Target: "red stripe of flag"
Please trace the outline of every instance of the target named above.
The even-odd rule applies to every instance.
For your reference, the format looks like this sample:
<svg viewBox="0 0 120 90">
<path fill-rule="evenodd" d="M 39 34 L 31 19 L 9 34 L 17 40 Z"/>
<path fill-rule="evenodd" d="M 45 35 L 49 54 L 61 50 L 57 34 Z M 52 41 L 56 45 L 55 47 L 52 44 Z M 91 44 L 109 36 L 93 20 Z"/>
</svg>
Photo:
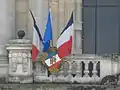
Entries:
<svg viewBox="0 0 120 90">
<path fill-rule="evenodd" d="M 70 36 L 70 39 L 59 47 L 58 50 L 58 52 L 57 52 L 60 58 L 62 58 L 66 56 L 70 55 L 72 50 L 71 51 L 72 47 L 72 36 Z"/>
<path fill-rule="evenodd" d="M 34 44 L 33 46 L 32 44 L 32 61 L 34 62 L 35 61 L 37 56 L 38 56 L 39 52 L 39 51 Z"/>
</svg>

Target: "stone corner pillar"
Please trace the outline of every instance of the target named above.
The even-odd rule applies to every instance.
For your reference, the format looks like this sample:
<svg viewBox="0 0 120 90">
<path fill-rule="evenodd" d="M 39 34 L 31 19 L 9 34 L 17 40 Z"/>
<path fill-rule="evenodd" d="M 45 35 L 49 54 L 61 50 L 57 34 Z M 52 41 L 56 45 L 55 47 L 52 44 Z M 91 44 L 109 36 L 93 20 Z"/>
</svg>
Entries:
<svg viewBox="0 0 120 90">
<path fill-rule="evenodd" d="M 31 52 L 31 47 L 32 49 L 31 45 L 31 41 L 30 40 L 22 39 L 17 39 L 13 40 L 10 40 L 8 44 L 7 43 L 6 48 L 8 52 L 8 58 L 9 62 L 8 69 L 8 82 L 12 82 L 27 83 L 31 83 L 33 82 L 32 73 L 33 73 L 32 68 Z"/>
</svg>

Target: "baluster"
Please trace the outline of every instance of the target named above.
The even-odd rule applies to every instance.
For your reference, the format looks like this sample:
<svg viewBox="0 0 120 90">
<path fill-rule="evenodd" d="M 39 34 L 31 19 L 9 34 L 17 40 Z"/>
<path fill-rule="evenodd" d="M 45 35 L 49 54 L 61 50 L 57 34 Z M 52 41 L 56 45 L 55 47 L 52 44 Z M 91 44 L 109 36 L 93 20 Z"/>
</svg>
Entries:
<svg viewBox="0 0 120 90">
<path fill-rule="evenodd" d="M 68 76 L 66 77 L 66 81 L 71 82 L 75 81 L 74 80 L 72 74 L 72 62 L 68 62 L 69 64 Z"/>
<path fill-rule="evenodd" d="M 59 74 L 57 78 L 57 81 L 60 82 L 65 82 L 65 78 L 63 74 L 64 74 L 63 68 L 63 64 L 62 67 L 60 69 Z"/>
<path fill-rule="evenodd" d="M 97 72 L 96 66 L 97 66 L 98 61 L 92 61 L 93 65 L 93 72 L 92 70 L 93 76 L 91 77 L 98 77 Z"/>
<path fill-rule="evenodd" d="M 77 75 L 81 75 L 82 74 L 81 70 L 82 72 L 82 66 L 81 62 L 78 62 L 77 65 L 77 70 L 76 71 Z"/>
<path fill-rule="evenodd" d="M 89 66 L 89 61 L 85 60 L 84 62 L 85 66 L 84 74 L 85 73 L 84 77 L 89 77 L 88 73 L 89 75 L 89 68 L 88 64 Z"/>
<path fill-rule="evenodd" d="M 75 77 L 75 81 L 80 82 L 81 82 L 82 70 L 82 64 L 83 63 L 79 62 L 77 64 L 77 69 L 76 73 L 77 73 Z"/>
<path fill-rule="evenodd" d="M 68 62 L 69 64 L 69 68 L 68 73 L 71 74 L 72 72 L 72 62 Z"/>
<path fill-rule="evenodd" d="M 59 72 L 59 76 L 64 76 L 63 73 L 64 73 L 63 69 L 63 65 L 62 65 Z"/>
</svg>

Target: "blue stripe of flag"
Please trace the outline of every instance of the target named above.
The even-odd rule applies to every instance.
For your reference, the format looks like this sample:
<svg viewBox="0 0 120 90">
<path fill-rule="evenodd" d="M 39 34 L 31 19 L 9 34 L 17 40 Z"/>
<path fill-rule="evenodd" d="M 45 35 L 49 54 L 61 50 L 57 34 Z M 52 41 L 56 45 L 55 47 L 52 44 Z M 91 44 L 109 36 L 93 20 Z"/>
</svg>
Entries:
<svg viewBox="0 0 120 90">
<path fill-rule="evenodd" d="M 67 28 L 73 24 L 73 12 L 72 12 L 71 16 L 66 26 L 63 30 L 60 35 L 66 30 L 67 30 Z"/>
</svg>

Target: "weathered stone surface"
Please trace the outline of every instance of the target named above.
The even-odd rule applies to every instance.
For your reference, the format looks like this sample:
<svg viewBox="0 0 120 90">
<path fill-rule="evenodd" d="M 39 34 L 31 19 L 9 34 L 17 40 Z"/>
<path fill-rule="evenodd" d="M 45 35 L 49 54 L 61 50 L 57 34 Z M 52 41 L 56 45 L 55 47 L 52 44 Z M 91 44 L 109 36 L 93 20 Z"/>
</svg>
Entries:
<svg viewBox="0 0 120 90">
<path fill-rule="evenodd" d="M 15 40 L 11 40 L 9 44 L 8 43 L 6 49 L 8 50 L 9 64 L 9 68 L 8 66 L 9 72 L 9 77 L 8 81 L 10 82 L 14 82 L 27 83 L 31 83 L 33 82 L 33 78 L 31 77 L 33 72 L 32 70 L 32 66 L 31 53 L 31 42 L 28 40 L 22 39 L 19 39 Z"/>
</svg>

